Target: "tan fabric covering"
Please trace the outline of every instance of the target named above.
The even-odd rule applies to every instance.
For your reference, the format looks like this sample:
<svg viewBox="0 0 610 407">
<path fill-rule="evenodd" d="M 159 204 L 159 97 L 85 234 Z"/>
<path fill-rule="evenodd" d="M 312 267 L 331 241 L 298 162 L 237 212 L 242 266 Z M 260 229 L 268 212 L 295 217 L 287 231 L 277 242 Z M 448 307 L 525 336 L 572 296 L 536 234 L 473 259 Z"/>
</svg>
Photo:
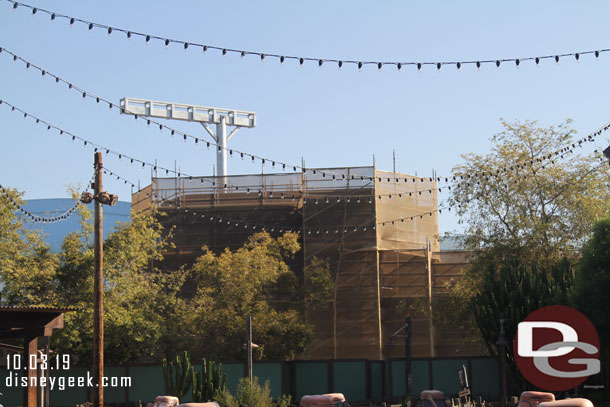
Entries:
<svg viewBox="0 0 610 407">
<path fill-rule="evenodd" d="M 341 393 L 329 393 L 331 394 L 317 395 L 306 395 L 302 397 L 300 403 L 301 407 L 335 407 L 339 403 L 345 402 L 345 396 Z"/>
<path fill-rule="evenodd" d="M 340 393 L 327 393 L 329 394 L 325 394 L 322 396 L 329 397 L 334 401 L 338 401 L 342 402 L 346 400 L 345 399 L 344 394 Z"/>
<path fill-rule="evenodd" d="M 444 393 L 438 390 L 423 390 L 420 395 L 420 399 L 428 399 L 429 396 L 433 399 L 440 399 L 444 400 Z"/>
<path fill-rule="evenodd" d="M 161 407 L 166 405 L 169 407 L 174 407 L 179 405 L 179 400 L 177 397 L 169 396 L 157 396 L 155 399 L 153 406 L 156 407 Z"/>
<path fill-rule="evenodd" d="M 554 401 L 540 403 L 538 407 L 593 407 L 594 405 L 590 400 L 582 398 L 574 398 L 572 399 L 566 399 Z"/>
<path fill-rule="evenodd" d="M 401 301 L 428 295 L 427 255 L 430 251 L 433 296 L 445 291 L 445 282 L 459 277 L 459 269 L 465 261 L 461 259 L 440 265 L 438 234 L 438 188 L 434 178 L 377 170 L 372 166 L 359 167 L 318 169 L 306 172 L 261 174 L 231 175 L 223 179 L 211 177 L 152 178 L 152 185 L 132 195 L 132 207 L 135 212 L 148 211 L 157 206 L 169 215 L 162 222 L 166 228 L 175 227 L 172 239 L 177 248 L 164 253 L 163 266 L 171 269 L 194 261 L 204 245 L 217 252 L 241 247 L 253 231 L 252 225 L 275 225 L 274 237 L 281 229 L 302 229 L 303 267 L 308 266 L 314 257 L 328 260 L 335 282 L 331 305 L 332 311 L 307 308 L 307 319 L 315 328 L 315 336 L 307 351 L 311 359 L 338 359 L 361 358 L 376 360 L 391 357 L 403 357 L 401 347 L 389 346 L 383 338 L 399 329 L 404 323 L 404 316 L 394 310 Z M 431 339 L 428 322 L 418 315 L 413 320 L 413 356 L 429 356 Z M 455 354 L 456 332 L 452 337 L 438 330 L 435 342 L 437 356 Z M 198 216 L 192 216 L 192 212 L 213 214 L 223 218 L 238 220 L 243 223 L 211 222 Z"/>
<path fill-rule="evenodd" d="M 521 394 L 519 402 L 518 407 L 537 407 L 539 403 L 546 402 L 551 402 L 555 400 L 553 393 L 534 391 L 526 391 Z"/>
</svg>

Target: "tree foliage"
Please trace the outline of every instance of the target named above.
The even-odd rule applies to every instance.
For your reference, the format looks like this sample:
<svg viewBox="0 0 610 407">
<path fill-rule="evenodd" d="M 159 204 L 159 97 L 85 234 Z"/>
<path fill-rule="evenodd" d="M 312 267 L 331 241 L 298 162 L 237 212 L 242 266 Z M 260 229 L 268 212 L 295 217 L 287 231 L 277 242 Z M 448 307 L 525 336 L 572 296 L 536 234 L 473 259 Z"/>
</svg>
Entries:
<svg viewBox="0 0 610 407">
<path fill-rule="evenodd" d="M 332 280 L 327 262 L 314 259 L 303 274 L 298 275 L 286 264 L 300 249 L 297 235 L 291 232 L 273 239 L 268 233 L 256 233 L 239 249 L 215 254 L 205 248 L 193 267 L 161 271 L 157 266 L 163 259 L 163 255 L 171 246 L 172 234 L 163 231 L 156 214 L 133 214 L 129 223 L 120 223 L 104 242 L 104 286 L 105 362 L 115 364 L 160 360 L 165 356 L 190 349 L 197 358 L 204 356 L 220 360 L 242 358 L 246 315 L 252 315 L 254 342 L 260 344 L 255 356 L 270 359 L 290 359 L 302 355 L 313 334 L 312 327 L 305 323 L 304 306 L 313 307 L 325 306 L 332 291 Z M 0 278 L 3 304 L 24 306 L 41 305 L 77 308 L 75 312 L 66 312 L 64 329 L 55 332 L 52 345 L 55 352 L 71 354 L 78 363 L 86 365 L 92 363 L 94 257 L 92 239 L 91 212 L 84 206 L 80 206 L 81 229 L 66 236 L 59 254 L 51 253 L 39 233 L 28 230 L 5 195 L 0 195 Z M 20 196 L 14 191 L 6 191 L 16 201 Z"/>
<path fill-rule="evenodd" d="M 326 309 L 329 304 L 329 299 L 333 296 L 334 290 L 334 281 L 330 271 L 329 263 L 327 259 L 319 259 L 314 257 L 304 269 L 304 298 L 306 306 L 310 309 Z"/>
<path fill-rule="evenodd" d="M 161 228 L 152 215 L 133 214 L 130 223 L 120 223 L 104 242 L 104 290 L 105 358 L 107 363 L 126 363 L 154 359 L 161 348 L 161 339 L 164 334 L 165 311 L 178 294 L 179 286 L 168 282 L 168 278 L 152 265 L 160 258 L 160 254 L 169 244 L 167 240 L 162 238 Z M 58 287 L 59 305 L 76 307 L 79 311 L 66 314 L 65 328 L 58 332 L 55 342 L 56 349 L 75 355 L 84 363 L 90 363 L 92 358 L 91 340 L 93 333 L 93 251 L 87 239 L 88 230 L 69 234 L 63 242 L 58 273 Z"/>
<path fill-rule="evenodd" d="M 501 316 L 505 319 L 505 339 L 511 344 L 516 334 L 518 323 L 522 321 L 532 312 L 544 306 L 551 305 L 565 305 L 569 303 L 569 299 L 574 287 L 574 271 L 568 259 L 564 259 L 557 264 L 539 268 L 536 264 L 527 265 L 518 260 L 512 260 L 499 267 L 493 262 L 489 263 L 483 273 L 480 286 L 469 302 L 469 309 L 472 311 L 475 323 L 490 354 L 497 357 L 499 351 L 495 345 L 499 338 Z M 527 386 L 517 370 L 511 345 L 506 348 L 506 355 L 513 383 L 517 389 L 525 390 Z"/>
<path fill-rule="evenodd" d="M 458 207 L 458 214 L 465 225 L 468 238 L 466 242 L 469 249 L 487 249 L 478 252 L 479 256 L 493 257 L 500 260 L 516 256 L 527 262 L 556 261 L 581 247 L 588 237 L 593 223 L 608 211 L 610 176 L 605 166 L 601 166 L 597 155 L 582 156 L 577 154 L 580 146 L 572 140 L 575 131 L 570 128 L 570 121 L 547 128 L 540 128 L 532 121 L 510 123 L 503 121 L 504 130 L 490 138 L 494 145 L 491 152 L 487 155 L 467 154 L 463 156 L 465 163 L 454 167 L 454 176 L 463 180 L 453 192 L 449 203 Z"/>
<path fill-rule="evenodd" d="M 55 301 L 54 282 L 57 260 L 55 256 L 51 254 L 40 233 L 26 229 L 23 221 L 17 214 L 13 205 L 8 198 L 9 197 L 20 205 L 25 204 L 17 191 L 6 189 L 0 196 L 0 282 L 3 286 L 2 295 L 2 301 L 12 305 L 28 305 L 34 303 L 45 305 L 51 304 Z"/>
<path fill-rule="evenodd" d="M 608 294 L 610 290 L 610 216 L 596 223 L 593 234 L 583 251 L 582 259 L 579 264 L 573 301 L 574 306 L 586 315 L 596 328 L 600 337 L 602 366 L 606 384 L 610 378 L 610 298 Z M 606 400 L 610 395 L 610 390 L 605 386 Z"/>
<path fill-rule="evenodd" d="M 256 353 L 259 358 L 274 359 L 291 359 L 303 354 L 307 344 L 312 338 L 312 328 L 304 322 L 302 300 L 303 285 L 293 271 L 289 269 L 285 260 L 295 255 L 300 248 L 297 233 L 287 233 L 274 240 L 266 231 L 253 235 L 243 247 L 234 251 L 228 249 L 217 255 L 205 248 L 203 253 L 194 264 L 191 277 L 196 293 L 191 300 L 190 327 L 198 351 L 201 355 L 219 360 L 242 358 L 246 316 L 251 314 L 253 322 L 253 341 L 259 345 Z M 293 300 L 301 296 L 300 304 Z M 326 270 L 323 263 L 318 268 Z"/>
<path fill-rule="evenodd" d="M 496 354 L 495 342 L 498 338 L 499 313 L 504 312 L 509 323 L 515 325 L 532 310 L 545 305 L 569 302 L 564 291 L 560 299 L 549 293 L 549 286 L 555 290 L 566 290 L 572 285 L 570 266 L 564 258 L 573 264 L 577 263 L 579 251 L 588 238 L 593 224 L 610 209 L 610 173 L 596 154 L 585 156 L 578 155 L 579 144 L 573 141 L 575 131 L 570 128 L 570 121 L 548 128 L 541 128 L 531 121 L 509 123 L 502 120 L 503 131 L 491 137 L 493 148 L 488 155 L 465 154 L 464 163 L 454 168 L 454 174 L 459 183 L 453 190 L 449 203 L 456 207 L 461 223 L 465 225 L 465 248 L 470 251 L 469 264 L 463 271 L 460 280 L 452 282 L 447 295 L 433 298 L 433 320 L 438 327 L 461 330 L 464 346 L 472 347 L 482 342 L 489 353 Z M 513 330 L 507 336 L 512 340 Z"/>
<path fill-rule="evenodd" d="M 605 218 L 597 223 L 593 230 L 593 235 L 584 249 L 577 276 L 576 291 L 574 297 L 574 304 L 591 319 L 601 337 L 605 339 L 607 344 L 610 339 L 610 292 L 610 218 Z"/>
</svg>

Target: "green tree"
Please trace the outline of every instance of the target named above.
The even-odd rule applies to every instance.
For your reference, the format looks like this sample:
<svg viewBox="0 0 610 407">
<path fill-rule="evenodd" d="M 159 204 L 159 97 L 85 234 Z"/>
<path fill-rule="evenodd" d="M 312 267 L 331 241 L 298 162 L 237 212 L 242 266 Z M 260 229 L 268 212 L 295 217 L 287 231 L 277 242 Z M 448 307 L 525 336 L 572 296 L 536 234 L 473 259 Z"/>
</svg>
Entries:
<svg viewBox="0 0 610 407">
<path fill-rule="evenodd" d="M 536 261 L 542 264 L 549 260 L 556 261 L 582 247 L 588 237 L 594 222 L 608 212 L 610 174 L 600 162 L 597 154 L 582 156 L 576 153 L 580 145 L 573 140 L 574 131 L 568 121 L 556 127 L 540 128 L 532 121 L 510 123 L 502 121 L 505 130 L 491 137 L 494 146 L 488 155 L 467 154 L 463 156 L 465 162 L 453 168 L 455 177 L 463 180 L 452 191 L 450 203 L 458 208 L 457 212 L 468 236 L 466 243 L 468 248 L 476 251 L 476 258 L 488 257 L 500 260 L 517 256 L 526 262 Z"/>
<path fill-rule="evenodd" d="M 18 215 L 17 206 L 25 204 L 16 190 L 4 189 L 0 194 L 0 282 L 2 286 L 2 300 L 4 304 L 21 306 L 32 305 L 51 305 L 55 300 L 55 273 L 57 265 L 57 257 L 50 252 L 48 245 L 44 243 L 41 233 L 27 229 L 25 225 L 25 217 Z"/>
<path fill-rule="evenodd" d="M 198 258 L 192 269 L 192 280 L 196 293 L 190 303 L 191 311 L 184 328 L 189 329 L 198 354 L 218 360 L 242 359 L 246 316 L 253 315 L 253 341 L 259 345 L 257 352 L 258 358 L 277 359 L 291 359 L 303 354 L 306 346 L 312 337 L 312 328 L 304 322 L 302 296 L 299 304 L 293 301 L 295 295 L 303 290 L 298 278 L 288 266 L 285 260 L 295 255 L 300 248 L 297 233 L 287 233 L 275 239 L 264 231 L 251 236 L 244 246 L 234 251 L 227 249 L 217 256 L 205 247 L 203 255 Z M 292 292 L 282 292 L 277 287 L 291 287 Z"/>
<path fill-rule="evenodd" d="M 130 223 L 120 223 L 104 242 L 105 359 L 107 363 L 120 363 L 161 360 L 164 352 L 178 338 L 171 324 L 183 305 L 178 294 L 185 281 L 185 273 L 182 269 L 169 273 L 162 273 L 154 267 L 155 262 L 161 260 L 161 255 L 170 245 L 171 235 L 164 234 L 154 215 L 133 214 Z M 93 257 L 91 213 L 83 204 L 78 209 L 81 220 L 81 229 L 66 236 L 59 254 L 52 254 L 39 232 L 28 230 L 24 223 L 27 218 L 20 216 L 14 203 L 25 204 L 16 191 L 5 189 L 0 196 L 0 281 L 2 285 L 2 302 L 9 305 L 30 306 L 42 305 L 74 308 L 78 311 L 65 313 L 65 329 L 55 331 L 52 348 L 57 352 L 71 354 L 78 362 L 86 365 L 92 362 L 93 312 Z M 72 190 L 75 199 L 77 194 Z"/>
<path fill-rule="evenodd" d="M 154 216 L 134 213 L 130 223 L 120 223 L 104 242 L 104 277 L 105 359 L 107 363 L 125 363 L 156 360 L 160 359 L 162 337 L 167 334 L 165 323 L 166 317 L 171 312 L 182 281 L 175 283 L 173 275 L 163 274 L 153 266 L 154 262 L 161 259 L 161 254 L 169 245 L 168 240 L 162 237 L 162 229 Z M 56 351 L 73 354 L 84 364 L 92 362 L 93 308 L 93 250 L 88 241 L 89 229 L 86 225 L 83 230 L 68 235 L 64 241 L 60 258 L 60 264 L 57 274 L 58 305 L 76 307 L 79 311 L 66 314 L 65 328 L 54 338 Z"/>
<path fill-rule="evenodd" d="M 192 269 L 160 270 L 155 266 L 162 261 L 162 254 L 170 248 L 172 235 L 162 230 L 156 213 L 146 214 L 132 214 L 131 223 L 120 223 L 104 242 L 105 359 L 107 363 L 129 363 L 139 361 L 160 361 L 163 357 L 188 349 L 201 356 L 229 359 L 241 357 L 246 315 L 253 315 L 254 341 L 261 345 L 256 354 L 259 358 L 281 359 L 301 356 L 312 336 L 312 328 L 304 322 L 305 301 L 311 307 L 322 306 L 328 301 L 327 294 L 333 290 L 327 262 L 315 260 L 307 269 L 307 278 L 295 274 L 285 262 L 300 250 L 297 234 L 289 233 L 274 239 L 265 233 L 256 234 L 241 248 L 233 252 L 226 250 L 217 256 L 206 249 Z M 0 195 L 0 278 L 3 302 L 12 305 L 44 305 L 76 308 L 75 312 L 66 312 L 64 329 L 55 332 L 52 345 L 55 352 L 71 354 L 78 363 L 86 365 L 92 362 L 93 314 L 93 258 L 91 214 L 86 206 L 80 205 L 81 229 L 66 236 L 59 254 L 51 254 L 38 232 L 29 232 L 9 199 L 22 203 L 16 191 L 7 191 Z"/>
<path fill-rule="evenodd" d="M 306 308 L 311 309 L 320 308 L 325 309 L 329 304 L 329 299 L 333 296 L 334 290 L 334 280 L 331 274 L 328 260 L 314 257 L 304 269 L 304 297 Z"/>
<path fill-rule="evenodd" d="M 568 122 L 542 129 L 533 121 L 509 123 L 502 120 L 503 131 L 491 137 L 493 148 L 488 155 L 465 154 L 464 163 L 454 167 L 454 175 L 459 183 L 452 191 L 449 203 L 456 208 L 467 237 L 464 242 L 466 249 L 470 251 L 469 266 L 463 271 L 461 279 L 450 286 L 448 295 L 434 299 L 434 321 L 440 327 L 461 329 L 467 347 L 480 335 L 474 316 L 471 301 L 476 295 L 485 296 L 487 272 L 492 265 L 498 271 L 508 261 L 518 258 L 522 264 L 548 268 L 566 256 L 572 264 L 578 260 L 578 251 L 587 240 L 594 222 L 608 212 L 610 195 L 610 175 L 597 154 L 582 156 L 577 154 L 580 144 L 573 139 L 575 132 Z"/>
<path fill-rule="evenodd" d="M 583 251 L 582 258 L 578 266 L 578 271 L 576 279 L 576 287 L 573 299 L 573 305 L 589 318 L 596 328 L 600 337 L 602 373 L 607 384 L 610 377 L 610 320 L 608 316 L 610 312 L 610 266 L 610 216 L 596 223 L 593 234 Z M 610 392 L 606 385 L 606 400 Z"/>
<path fill-rule="evenodd" d="M 500 328 L 499 322 L 502 314 L 506 322 L 505 326 L 506 340 L 511 344 L 516 334 L 518 323 L 522 321 L 532 312 L 544 306 L 551 305 L 565 305 L 569 303 L 569 299 L 574 287 L 574 272 L 570 263 L 566 258 L 555 265 L 543 267 L 539 267 L 535 264 L 527 265 L 518 260 L 512 260 L 499 267 L 493 262 L 488 263 L 483 273 L 480 285 L 477 291 L 470 299 L 468 308 L 472 313 L 477 327 L 489 353 L 494 356 L 498 356 L 498 350 L 495 344 L 499 338 Z M 518 372 L 511 346 L 509 344 L 506 355 L 511 379 L 517 389 L 524 390 L 528 388 L 525 381 Z"/>
</svg>

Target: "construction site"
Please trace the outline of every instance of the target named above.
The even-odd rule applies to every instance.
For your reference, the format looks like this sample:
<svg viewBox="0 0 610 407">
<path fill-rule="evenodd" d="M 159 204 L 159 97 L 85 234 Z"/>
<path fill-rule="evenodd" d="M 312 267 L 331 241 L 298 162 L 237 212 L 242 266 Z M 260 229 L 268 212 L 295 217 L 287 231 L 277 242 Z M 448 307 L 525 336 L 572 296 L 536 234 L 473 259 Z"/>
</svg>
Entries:
<svg viewBox="0 0 610 407">
<path fill-rule="evenodd" d="M 456 279 L 465 264 L 465 252 L 440 251 L 438 236 L 438 206 L 435 179 L 377 170 L 374 166 L 361 167 L 308 169 L 302 172 L 249 175 L 229 175 L 209 177 L 152 178 L 151 184 L 132 195 L 132 208 L 138 212 L 159 208 L 166 214 L 161 222 L 167 227 L 173 227 L 175 249 L 165 254 L 164 267 L 176 267 L 193 264 L 204 245 L 217 252 L 241 247 L 251 234 L 264 230 L 275 236 L 290 231 L 299 232 L 302 250 L 291 265 L 297 273 L 303 273 L 306 265 L 314 258 L 327 260 L 336 283 L 331 303 L 325 311 L 306 311 L 306 321 L 314 326 L 315 336 L 307 351 L 309 359 L 339 359 L 362 358 L 373 360 L 403 357 L 405 351 L 400 332 L 405 323 L 405 315 L 396 311 L 399 303 L 417 298 L 428 299 L 443 292 L 451 279 Z M 443 356 L 456 356 L 457 332 L 439 332 L 423 314 L 412 316 L 412 353 L 414 357 Z"/>
</svg>

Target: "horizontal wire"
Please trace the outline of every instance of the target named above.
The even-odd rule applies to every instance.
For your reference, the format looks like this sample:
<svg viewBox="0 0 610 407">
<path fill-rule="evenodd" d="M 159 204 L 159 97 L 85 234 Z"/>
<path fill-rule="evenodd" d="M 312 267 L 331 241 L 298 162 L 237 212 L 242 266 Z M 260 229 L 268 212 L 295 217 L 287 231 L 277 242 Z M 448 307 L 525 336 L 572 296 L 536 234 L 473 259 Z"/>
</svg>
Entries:
<svg viewBox="0 0 610 407">
<path fill-rule="evenodd" d="M 14 205 L 16 208 L 18 210 L 26 216 L 30 218 L 34 223 L 54 223 L 66 220 L 74 213 L 80 204 L 80 197 L 76 199 L 72 207 L 66 211 L 61 214 L 51 217 L 39 216 L 28 210 L 9 195 L 7 189 L 0 184 L 0 193 L 4 194 L 10 203 Z M 93 178 L 90 180 L 86 189 L 88 189 L 92 186 Z"/>
<path fill-rule="evenodd" d="M 76 22 L 86 25 L 90 31 L 94 28 L 105 30 L 109 35 L 113 32 L 122 32 L 128 39 L 134 36 L 144 38 L 147 43 L 151 40 L 162 41 L 167 47 L 171 44 L 177 44 L 186 49 L 198 48 L 205 52 L 209 50 L 219 51 L 223 56 L 229 54 L 237 54 L 242 57 L 249 56 L 256 56 L 262 61 L 268 58 L 274 58 L 283 64 L 285 60 L 295 60 L 302 66 L 307 62 L 314 62 L 320 67 L 325 63 L 334 63 L 340 69 L 347 64 L 356 66 L 359 70 L 365 66 L 376 66 L 379 71 L 385 66 L 394 66 L 400 71 L 403 67 L 412 66 L 420 70 L 424 67 L 431 66 L 440 71 L 443 66 L 454 66 L 459 70 L 466 65 L 471 65 L 479 68 L 484 65 L 494 65 L 498 68 L 504 63 L 512 63 L 518 68 L 522 62 L 534 61 L 537 66 L 543 60 L 552 59 L 558 64 L 561 58 L 572 57 L 578 62 L 583 55 L 594 55 L 597 59 L 603 53 L 608 53 L 610 49 L 603 49 L 572 52 L 515 58 L 478 59 L 433 61 L 423 61 L 419 62 L 413 61 L 383 61 L 361 60 L 350 58 L 345 59 L 308 57 L 244 50 L 175 39 L 126 29 L 107 25 L 66 15 L 12 0 L 5 0 L 16 9 L 20 6 L 30 9 L 34 15 L 40 12 L 49 15 L 52 21 L 58 18 L 66 19 L 72 25 Z"/>
<path fill-rule="evenodd" d="M 190 175 L 147 162 L 108 148 L 99 144 L 93 142 L 63 129 L 53 124 L 23 110 L 5 100 L 0 99 L 0 105 L 10 107 L 13 112 L 19 112 L 23 114 L 24 118 L 30 118 L 35 120 L 36 124 L 42 124 L 47 126 L 47 130 L 53 129 L 58 131 L 59 135 L 64 135 L 72 137 L 72 141 L 78 140 L 83 142 L 85 146 L 93 147 L 95 152 L 101 150 L 107 154 L 115 155 L 120 159 L 124 158 L 128 160 L 132 163 L 136 163 L 140 164 L 144 167 L 147 166 L 154 169 L 160 169 L 166 171 L 166 173 L 173 173 L 179 176 L 183 175 L 188 177 Z"/>
<path fill-rule="evenodd" d="M 134 188 L 138 187 L 132 182 L 114 172 L 110 170 L 106 167 L 103 168 L 103 173 L 107 175 L 113 176 L 117 178 L 117 180 L 121 180 L 124 181 L 124 184 L 127 184 Z"/>
<path fill-rule="evenodd" d="M 374 181 L 376 177 L 379 182 L 393 183 L 398 184 L 404 178 L 404 182 L 418 178 L 422 180 L 427 179 L 431 182 L 435 180 L 439 182 L 452 180 L 477 178 L 491 176 L 495 174 L 485 172 L 458 175 L 427 177 L 397 177 L 358 176 L 352 175 L 346 177 L 344 173 L 338 173 L 326 170 L 313 169 L 298 165 L 290 164 L 234 149 L 225 148 L 232 159 L 234 153 L 241 156 L 250 158 L 254 161 L 259 160 L 263 165 L 267 162 L 271 163 L 274 168 L 276 164 L 284 170 L 291 167 L 296 173 L 297 169 L 304 173 L 308 171 L 314 175 L 319 171 L 324 179 L 329 173 L 335 181 L 337 175 L 341 175 L 341 180 L 345 181 L 356 180 L 365 180 Z M 554 156 L 558 156 L 569 151 L 585 142 L 593 142 L 597 136 L 610 128 L 610 124 L 606 124 L 587 136 L 569 143 L 562 148 L 541 157 L 533 157 L 524 161 L 496 169 L 496 174 L 503 172 L 516 171 L 522 167 L 549 160 Z M 83 98 L 87 97 L 95 99 L 97 103 L 104 102 L 111 108 L 116 108 L 123 112 L 120 106 L 110 101 L 80 87 L 36 65 L 7 49 L 0 47 L 0 53 L 4 52 L 12 56 L 14 61 L 21 60 L 27 68 L 31 67 L 40 71 L 43 77 L 47 75 L 55 79 L 57 83 L 61 82 L 68 85 L 68 89 L 76 91 L 82 94 Z M 220 151 L 223 147 L 213 142 L 206 141 L 182 131 L 170 127 L 160 122 L 146 118 L 147 124 L 155 124 L 161 130 L 169 130 L 172 136 L 176 134 L 183 136 L 184 140 L 191 137 L 197 145 L 201 140 L 208 147 L 213 146 Z M 437 188 L 440 193 L 444 188 L 449 190 L 459 183 Z M 128 111 L 128 113 L 133 114 L 136 120 L 143 117 Z M 210 182 L 215 186 L 215 182 L 205 179 L 206 182 Z M 171 172 L 175 174 L 181 174 L 172 170 Z M 420 191 L 428 191 L 429 187 Z M 224 187 L 233 187 L 228 184 Z"/>
<path fill-rule="evenodd" d="M 72 137 L 72 141 L 78 140 L 83 142 L 85 146 L 89 145 L 97 152 L 100 148 L 107 154 L 112 154 L 116 156 L 120 159 L 124 158 L 128 160 L 133 164 L 134 162 L 153 168 L 155 171 L 159 169 L 174 173 L 179 177 L 184 176 L 190 179 L 197 178 L 210 182 L 214 185 L 215 182 L 179 172 L 154 164 L 149 163 L 113 150 L 88 140 L 56 126 L 22 109 L 15 106 L 10 103 L 0 99 L 0 105 L 5 105 L 11 108 L 12 112 L 18 112 L 23 114 L 24 118 L 30 118 L 36 121 L 36 124 L 42 124 L 47 126 L 47 130 L 54 129 L 58 131 L 60 135 L 66 135 Z M 445 187 L 450 191 L 452 186 L 459 187 L 462 185 L 470 185 L 470 181 L 463 181 L 454 184 L 436 188 L 417 189 L 410 191 L 371 195 L 373 194 L 359 195 L 355 194 L 347 196 L 317 194 L 305 193 L 304 199 L 313 199 L 318 204 L 318 199 L 322 200 L 326 203 L 333 202 L 339 202 L 342 200 L 349 202 L 353 199 L 358 203 L 362 202 L 361 197 L 366 202 L 367 199 L 369 203 L 376 197 L 380 200 L 384 197 L 391 199 L 400 199 L 404 197 L 412 197 L 414 193 L 421 197 L 423 192 L 431 195 L 438 190 L 440 193 Z M 274 197 L 272 190 L 266 198 L 273 199 L 286 199 L 287 195 L 281 192 Z M 122 177 L 118 177 L 135 188 L 136 185 Z M 262 188 L 257 190 L 253 188 L 252 192 L 256 191 L 261 196 L 263 196 Z M 250 192 L 250 188 L 241 187 L 243 191 Z M 571 153 L 573 150 L 567 150 L 561 154 Z M 415 184 L 418 178 L 410 177 Z M 497 177 L 492 171 L 488 176 Z M 240 187 L 234 186 L 235 190 L 238 191 Z M 419 178 L 422 182 L 426 179 Z M 362 189 L 366 187 L 358 187 L 358 189 Z"/>
</svg>

